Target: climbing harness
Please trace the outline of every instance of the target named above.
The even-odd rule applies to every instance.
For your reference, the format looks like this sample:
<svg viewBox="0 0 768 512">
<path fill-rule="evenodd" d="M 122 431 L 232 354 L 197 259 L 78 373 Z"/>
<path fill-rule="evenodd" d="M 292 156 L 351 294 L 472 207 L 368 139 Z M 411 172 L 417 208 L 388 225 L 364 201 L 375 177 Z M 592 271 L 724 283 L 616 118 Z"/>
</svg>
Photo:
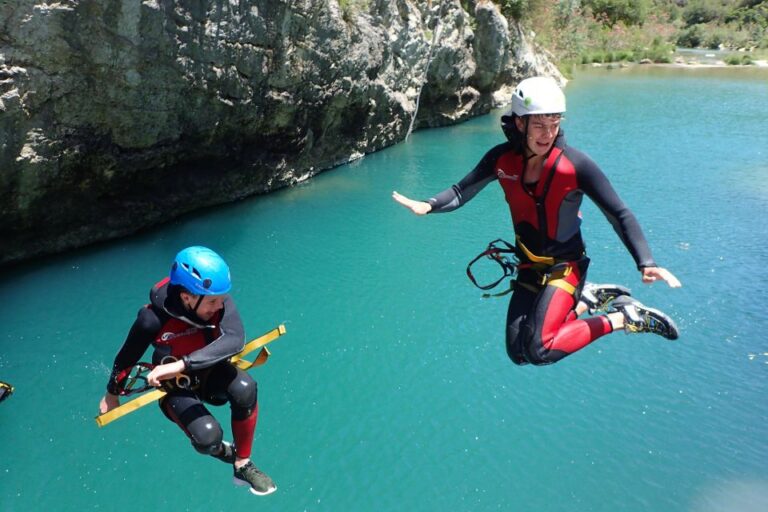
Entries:
<svg viewBox="0 0 768 512">
<path fill-rule="evenodd" d="M 466 270 L 467 276 L 474 285 L 482 290 L 489 290 L 494 288 L 500 284 L 505 278 L 511 278 L 509 289 L 501 293 L 496 294 L 484 293 L 483 298 L 502 296 L 512 291 L 514 280 L 517 275 L 517 271 L 519 263 L 514 246 L 510 244 L 502 239 L 498 239 L 489 243 L 486 249 L 482 252 L 469 263 Z M 472 267 L 480 261 L 486 258 L 498 264 L 501 270 L 501 277 L 492 281 L 490 284 L 479 284 L 472 271 Z"/>
<path fill-rule="evenodd" d="M 245 371 L 265 363 L 271 354 L 266 345 L 286 333 L 285 325 L 279 325 L 278 327 L 260 337 L 253 340 L 246 344 L 242 351 L 231 357 L 230 362 L 237 367 Z M 102 427 L 121 417 L 161 398 L 166 395 L 166 391 L 159 389 L 154 390 L 140 396 L 113 409 L 103 414 L 98 415 L 95 419 L 98 426 Z M 244 356 L 259 348 L 262 348 L 255 360 L 251 361 L 244 359 Z"/>
<path fill-rule="evenodd" d="M 552 257 L 537 256 L 529 250 L 517 239 L 517 248 L 500 238 L 489 243 L 486 249 L 469 263 L 466 270 L 468 277 L 473 284 L 482 290 L 489 290 L 495 288 L 505 279 L 510 277 L 510 287 L 503 292 L 494 294 L 484 293 L 482 298 L 497 297 L 505 295 L 513 291 L 516 285 L 537 293 L 546 286 L 555 286 L 572 295 L 576 295 L 578 291 L 576 286 L 568 282 L 566 278 L 573 272 L 574 268 L 586 267 L 589 261 L 586 255 L 576 261 L 564 261 L 558 262 Z M 501 276 L 487 284 L 480 284 L 472 271 L 473 266 L 485 258 L 497 263 L 501 270 Z M 530 263 L 521 263 L 517 255 L 519 250 Z M 525 272 L 526 276 L 520 276 L 521 271 Z"/>
</svg>

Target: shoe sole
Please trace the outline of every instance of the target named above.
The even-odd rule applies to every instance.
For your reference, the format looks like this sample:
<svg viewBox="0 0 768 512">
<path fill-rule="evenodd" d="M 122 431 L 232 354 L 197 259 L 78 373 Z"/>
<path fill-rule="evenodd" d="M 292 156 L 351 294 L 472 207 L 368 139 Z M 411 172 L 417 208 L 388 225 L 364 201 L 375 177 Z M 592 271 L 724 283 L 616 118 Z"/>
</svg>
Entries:
<svg viewBox="0 0 768 512">
<path fill-rule="evenodd" d="M 236 486 L 248 486 L 251 493 L 255 495 L 261 496 L 265 496 L 271 494 L 277 490 L 276 486 L 264 492 L 257 491 L 246 481 L 236 478 L 238 477 L 233 477 L 233 484 Z"/>
<path fill-rule="evenodd" d="M 624 311 L 624 314 L 629 316 L 632 321 L 636 322 L 643 321 L 639 314 L 640 311 L 645 311 L 647 315 L 651 317 L 656 321 L 666 325 L 669 331 L 667 335 L 661 334 L 651 331 L 643 331 L 653 334 L 655 334 L 670 340 L 675 340 L 679 338 L 679 331 L 674 321 L 667 315 L 661 311 L 644 305 L 635 299 L 630 301 L 621 301 L 616 309 Z M 628 310 L 629 306 L 633 309 Z"/>
<path fill-rule="evenodd" d="M 616 298 L 623 296 L 631 297 L 631 290 L 628 288 L 620 285 L 612 284 L 603 284 L 601 285 L 596 285 L 598 290 L 610 289 L 610 292 L 601 293 L 597 294 L 590 292 L 590 295 L 595 298 L 596 306 L 593 308 L 588 305 L 590 314 L 601 313 L 606 312 Z"/>
<path fill-rule="evenodd" d="M 674 321 L 667 315 L 659 310 L 642 306 L 648 313 L 648 315 L 652 317 L 656 320 L 666 325 L 669 331 L 668 335 L 664 335 L 653 333 L 663 337 L 670 340 L 676 340 L 679 336 L 679 332 L 677 327 Z"/>
</svg>

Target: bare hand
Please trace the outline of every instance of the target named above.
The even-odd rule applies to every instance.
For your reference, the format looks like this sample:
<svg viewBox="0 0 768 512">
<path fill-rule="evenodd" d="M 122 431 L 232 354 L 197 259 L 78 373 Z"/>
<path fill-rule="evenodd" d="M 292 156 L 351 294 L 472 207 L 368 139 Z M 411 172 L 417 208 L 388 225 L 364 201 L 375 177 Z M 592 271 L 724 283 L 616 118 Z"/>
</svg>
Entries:
<svg viewBox="0 0 768 512">
<path fill-rule="evenodd" d="M 147 382 L 154 387 L 160 387 L 161 381 L 177 377 L 185 368 L 184 360 L 177 360 L 170 363 L 159 365 L 153 368 L 147 376 Z"/>
<path fill-rule="evenodd" d="M 120 404 L 119 400 L 119 396 L 110 393 L 106 393 L 99 403 L 99 413 L 103 414 L 119 406 Z"/>
<path fill-rule="evenodd" d="M 392 191 L 392 198 L 397 202 L 409 209 L 416 215 L 424 215 L 428 213 L 432 210 L 432 206 L 428 202 L 417 201 L 410 199 L 402 195 L 395 191 Z"/>
<path fill-rule="evenodd" d="M 645 283 L 652 283 L 658 280 L 664 280 L 671 288 L 678 288 L 682 286 L 681 282 L 669 271 L 661 267 L 645 267 L 642 271 L 642 281 Z"/>
</svg>

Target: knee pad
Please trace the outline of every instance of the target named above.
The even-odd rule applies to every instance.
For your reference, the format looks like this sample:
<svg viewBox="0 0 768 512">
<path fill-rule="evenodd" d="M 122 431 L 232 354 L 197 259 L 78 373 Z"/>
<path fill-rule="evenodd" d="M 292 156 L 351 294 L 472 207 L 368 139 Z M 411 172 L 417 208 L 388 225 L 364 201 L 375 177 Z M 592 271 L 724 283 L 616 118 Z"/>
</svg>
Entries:
<svg viewBox="0 0 768 512">
<path fill-rule="evenodd" d="M 190 436 L 191 442 L 196 451 L 202 454 L 210 455 L 218 450 L 223 440 L 223 432 L 220 426 L 217 422 L 211 420 L 199 425 L 190 426 Z"/>
<path fill-rule="evenodd" d="M 252 410 L 257 401 L 257 384 L 251 377 L 246 374 L 244 379 L 241 375 L 231 384 L 229 388 L 231 404 L 233 408 L 246 409 Z"/>
</svg>

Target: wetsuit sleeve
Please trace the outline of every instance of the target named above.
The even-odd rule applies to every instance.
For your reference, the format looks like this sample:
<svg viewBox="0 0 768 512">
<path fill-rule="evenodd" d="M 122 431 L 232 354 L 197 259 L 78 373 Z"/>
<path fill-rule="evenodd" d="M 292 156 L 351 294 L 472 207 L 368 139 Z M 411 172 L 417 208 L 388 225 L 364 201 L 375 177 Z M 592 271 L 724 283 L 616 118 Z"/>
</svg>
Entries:
<svg viewBox="0 0 768 512">
<path fill-rule="evenodd" d="M 602 211 L 632 256 L 639 270 L 645 267 L 657 267 L 647 241 L 635 216 L 619 197 L 605 175 L 591 159 L 581 152 L 568 148 L 568 158 L 574 163 L 579 187 Z"/>
<path fill-rule="evenodd" d="M 500 155 L 509 149 L 507 143 L 492 148 L 480 161 L 471 172 L 458 183 L 443 191 L 426 201 L 433 207 L 430 213 L 446 213 L 459 208 L 468 202 L 489 183 L 497 179 L 495 172 L 495 165 Z"/>
<path fill-rule="evenodd" d="M 107 386 L 107 391 L 112 394 L 117 394 L 116 379 L 117 375 L 124 369 L 128 368 L 136 364 L 152 342 L 156 334 L 161 327 L 160 320 L 152 308 L 148 307 L 143 307 L 138 313 L 137 317 L 132 326 L 123 345 L 115 358 L 111 374 Z"/>
<path fill-rule="evenodd" d="M 220 336 L 209 343 L 204 347 L 183 357 L 187 370 L 193 371 L 207 368 L 227 359 L 241 351 L 245 344 L 245 333 L 241 318 L 233 300 L 230 296 L 226 296 L 221 320 L 219 324 Z"/>
</svg>

